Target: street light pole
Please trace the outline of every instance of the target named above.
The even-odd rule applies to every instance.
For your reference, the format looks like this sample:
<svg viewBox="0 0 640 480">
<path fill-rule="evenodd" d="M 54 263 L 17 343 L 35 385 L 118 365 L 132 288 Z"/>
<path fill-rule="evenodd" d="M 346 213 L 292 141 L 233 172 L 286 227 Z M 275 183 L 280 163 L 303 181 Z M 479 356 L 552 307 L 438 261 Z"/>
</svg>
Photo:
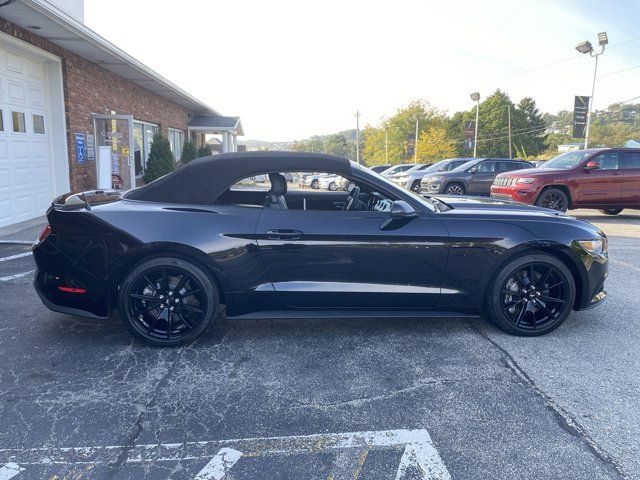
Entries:
<svg viewBox="0 0 640 480">
<path fill-rule="evenodd" d="M 359 165 L 360 163 L 360 144 L 360 131 L 359 124 L 360 112 L 356 110 L 356 161 Z"/>
<path fill-rule="evenodd" d="M 476 102 L 476 114 L 475 127 L 474 142 L 474 146 L 473 157 L 476 158 L 477 152 L 478 127 L 479 120 L 479 116 L 480 94 L 477 92 L 470 94 L 471 99 Z"/>
<path fill-rule="evenodd" d="M 608 37 L 606 32 L 600 32 L 598 35 L 599 44 L 601 48 L 599 52 L 596 52 L 589 41 L 584 41 L 577 45 L 576 48 L 580 53 L 588 54 L 595 59 L 595 63 L 594 70 L 591 96 L 589 101 L 589 105 L 587 119 L 585 134 L 585 139 L 584 148 L 587 149 L 589 144 L 589 137 L 594 97 L 598 63 L 598 57 L 603 53 L 608 42 Z"/>
</svg>

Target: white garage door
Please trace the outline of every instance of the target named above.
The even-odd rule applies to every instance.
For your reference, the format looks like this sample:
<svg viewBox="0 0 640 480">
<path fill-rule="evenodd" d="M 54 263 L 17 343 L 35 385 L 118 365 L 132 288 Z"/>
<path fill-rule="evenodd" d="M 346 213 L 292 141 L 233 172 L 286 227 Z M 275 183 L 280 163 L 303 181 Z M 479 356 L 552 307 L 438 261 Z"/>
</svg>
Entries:
<svg viewBox="0 0 640 480">
<path fill-rule="evenodd" d="M 53 196 L 53 187 L 51 157 L 49 142 L 49 114 L 47 108 L 44 65 L 34 57 L 27 56 L 0 44 L 0 227 L 26 220 L 43 215 L 50 204 Z"/>
</svg>

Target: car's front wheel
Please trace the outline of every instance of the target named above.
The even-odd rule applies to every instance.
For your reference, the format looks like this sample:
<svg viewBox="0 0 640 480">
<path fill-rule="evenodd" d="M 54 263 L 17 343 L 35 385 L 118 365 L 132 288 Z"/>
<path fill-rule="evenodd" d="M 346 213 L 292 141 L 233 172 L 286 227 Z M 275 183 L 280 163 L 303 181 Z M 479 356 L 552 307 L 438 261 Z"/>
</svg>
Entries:
<svg viewBox="0 0 640 480">
<path fill-rule="evenodd" d="M 319 188 L 319 184 L 318 180 L 313 180 L 310 185 L 311 188 L 313 189 L 317 189 Z"/>
<path fill-rule="evenodd" d="M 214 320 L 219 302 L 219 296 L 213 279 L 201 267 L 180 258 L 168 257 L 156 257 L 143 262 L 130 271 L 121 286 L 119 294 L 119 312 L 121 319 L 128 329 L 138 338 L 155 346 L 175 346 L 190 342 L 203 333 Z"/>
<path fill-rule="evenodd" d="M 329 190 L 332 191 L 337 191 L 338 187 L 336 183 L 335 182 L 331 182 L 328 187 Z"/>
<path fill-rule="evenodd" d="M 555 188 L 548 188 L 541 193 L 535 203 L 539 206 L 564 212 L 568 211 L 569 201 L 567 195 L 562 190 Z"/>
<path fill-rule="evenodd" d="M 613 216 L 617 215 L 623 211 L 623 209 L 621 208 L 611 208 L 607 209 L 601 209 L 600 212 L 607 215 L 611 215 Z"/>
<path fill-rule="evenodd" d="M 465 193 L 465 188 L 463 184 L 459 183 L 455 182 L 457 183 L 452 183 L 446 186 L 444 193 L 448 195 L 464 195 Z"/>
<path fill-rule="evenodd" d="M 540 253 L 517 258 L 505 265 L 498 273 L 488 291 L 485 304 L 488 315 L 497 326 L 509 333 L 522 336 L 537 336 L 546 334 L 560 326 L 567 318 L 572 310 L 576 294 L 575 282 L 569 269 L 557 258 L 547 254 Z"/>
<path fill-rule="evenodd" d="M 418 180 L 414 182 L 411 187 L 411 190 L 416 193 L 420 193 L 421 187 L 421 182 L 422 181 Z"/>
</svg>

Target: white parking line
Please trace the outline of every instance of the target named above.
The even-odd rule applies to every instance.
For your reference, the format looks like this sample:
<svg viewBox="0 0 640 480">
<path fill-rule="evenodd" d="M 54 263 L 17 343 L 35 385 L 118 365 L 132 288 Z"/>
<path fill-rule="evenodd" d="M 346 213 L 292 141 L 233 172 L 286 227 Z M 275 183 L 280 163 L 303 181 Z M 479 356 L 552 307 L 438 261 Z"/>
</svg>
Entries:
<svg viewBox="0 0 640 480">
<path fill-rule="evenodd" d="M 129 451 L 126 464 L 152 464 L 166 462 L 207 461 L 195 478 L 199 480 L 223 480 L 235 464 L 243 458 L 263 458 L 309 454 L 330 453 L 337 457 L 333 465 L 333 478 L 337 478 L 335 474 L 355 478 L 366 464 L 368 454 L 372 449 L 381 450 L 405 447 L 395 475 L 396 480 L 403 480 L 408 477 L 424 480 L 451 480 L 450 475 L 426 430 L 418 429 L 318 434 L 283 437 L 261 437 L 166 444 L 137 445 Z M 31 465 L 48 466 L 54 470 L 57 466 L 109 464 L 117 461 L 121 454 L 123 445 L 86 447 L 52 447 L 25 449 L 0 449 L 0 462 L 16 462 L 27 468 Z M 213 458 L 210 453 L 218 451 Z"/>
<path fill-rule="evenodd" d="M 13 275 L 2 277 L 0 277 L 0 281 L 4 282 L 16 279 L 27 276 L 36 271 L 34 270 L 30 270 L 30 271 L 18 273 Z"/>
<path fill-rule="evenodd" d="M 12 462 L 4 464 L 0 469 L 0 480 L 8 480 L 25 470 L 17 464 Z"/>
<path fill-rule="evenodd" d="M 198 474 L 196 475 L 195 480 L 222 480 L 229 470 L 242 456 L 242 452 L 231 448 L 222 448 Z"/>
<path fill-rule="evenodd" d="M 32 255 L 32 252 L 27 252 L 23 253 L 17 254 L 14 255 L 0 258 L 0 262 L 4 262 L 20 258 L 26 257 Z"/>
</svg>

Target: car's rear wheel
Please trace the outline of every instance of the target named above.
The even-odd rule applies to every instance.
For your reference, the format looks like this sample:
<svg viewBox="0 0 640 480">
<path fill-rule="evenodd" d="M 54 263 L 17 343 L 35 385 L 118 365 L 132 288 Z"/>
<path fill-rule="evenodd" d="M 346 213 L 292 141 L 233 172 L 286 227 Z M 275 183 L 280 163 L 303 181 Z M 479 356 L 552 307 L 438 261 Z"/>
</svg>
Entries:
<svg viewBox="0 0 640 480">
<path fill-rule="evenodd" d="M 177 346 L 192 341 L 205 331 L 215 318 L 219 302 L 219 296 L 213 279 L 197 265 L 179 258 L 169 257 L 157 257 L 143 262 L 130 271 L 122 284 L 119 294 L 119 311 L 121 319 L 130 331 L 139 339 L 156 346 Z"/>
<path fill-rule="evenodd" d="M 332 191 L 336 191 L 338 188 L 337 184 L 335 182 L 331 182 L 328 187 L 329 190 Z"/>
<path fill-rule="evenodd" d="M 490 318 L 498 327 L 511 334 L 523 336 L 537 336 L 546 334 L 560 326 L 571 313 L 575 299 L 575 282 L 569 269 L 556 257 L 540 253 L 517 258 L 504 266 L 496 276 L 487 293 L 486 308 Z"/>
<path fill-rule="evenodd" d="M 607 209 L 601 209 L 600 212 L 607 215 L 613 215 L 613 216 L 617 215 L 623 211 L 623 209 L 621 208 L 611 208 Z"/>
<path fill-rule="evenodd" d="M 452 183 L 447 185 L 445 189 L 444 193 L 448 195 L 464 195 L 466 191 L 464 185 L 456 182 L 457 183 Z"/>
<path fill-rule="evenodd" d="M 310 185 L 311 188 L 313 189 L 317 189 L 319 188 L 319 184 L 318 180 L 313 180 Z"/>
<path fill-rule="evenodd" d="M 541 193 L 535 202 L 537 206 L 539 206 L 565 212 L 567 211 L 569 205 L 569 201 L 567 196 L 565 192 L 560 189 L 554 188 L 548 188 Z"/>
</svg>

